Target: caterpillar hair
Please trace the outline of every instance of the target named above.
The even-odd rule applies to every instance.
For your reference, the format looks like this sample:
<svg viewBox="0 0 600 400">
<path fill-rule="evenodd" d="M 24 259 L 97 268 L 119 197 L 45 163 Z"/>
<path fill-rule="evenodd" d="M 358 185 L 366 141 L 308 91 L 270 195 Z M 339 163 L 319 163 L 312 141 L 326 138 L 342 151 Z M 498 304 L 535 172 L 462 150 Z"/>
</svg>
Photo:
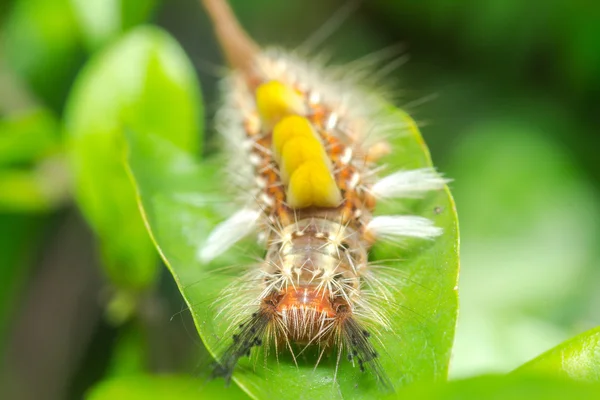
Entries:
<svg viewBox="0 0 600 400">
<path fill-rule="evenodd" d="M 224 150 L 228 151 L 229 169 L 234 172 L 244 203 L 237 212 L 217 226 L 199 250 L 198 257 L 204 262 L 210 262 L 246 236 L 256 236 L 264 247 L 264 258 L 225 291 L 228 306 L 220 315 L 231 317 L 231 343 L 221 356 L 212 374 L 230 380 L 239 359 L 252 353 L 254 347 L 275 345 L 276 353 L 285 350 L 304 349 L 312 346 L 337 354 L 338 364 L 346 359 L 363 371 L 369 371 L 387 390 L 394 387 L 379 362 L 377 332 L 389 328 L 389 317 L 377 305 L 389 302 L 393 284 L 389 286 L 389 277 L 369 261 L 370 248 L 378 241 L 397 241 L 403 238 L 433 239 L 443 232 L 426 218 L 410 215 L 373 216 L 378 203 L 387 199 L 415 199 L 428 192 L 444 188 L 447 180 L 430 168 L 394 172 L 380 179 L 377 161 L 391 150 L 385 139 L 405 128 L 386 119 L 386 105 L 372 92 L 361 89 L 361 75 L 341 74 L 339 69 L 329 70 L 308 62 L 294 54 L 276 49 L 263 50 L 250 39 L 237 22 L 226 2 L 222 0 L 203 0 L 226 58 L 232 70 L 223 83 L 224 104 L 217 115 L 217 129 L 225 140 Z"/>
</svg>

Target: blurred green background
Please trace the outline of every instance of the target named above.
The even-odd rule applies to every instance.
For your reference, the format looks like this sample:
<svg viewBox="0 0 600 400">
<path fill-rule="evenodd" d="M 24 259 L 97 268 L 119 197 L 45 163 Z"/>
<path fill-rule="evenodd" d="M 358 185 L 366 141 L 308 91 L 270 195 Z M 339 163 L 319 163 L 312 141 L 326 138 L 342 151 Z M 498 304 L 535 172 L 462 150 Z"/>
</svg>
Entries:
<svg viewBox="0 0 600 400">
<path fill-rule="evenodd" d="M 455 180 L 451 185 L 457 203 L 461 228 L 460 314 L 450 377 L 508 371 L 573 335 L 600 324 L 600 154 L 600 3 L 579 1 L 457 0 L 365 0 L 314 52 L 327 54 L 334 63 L 348 62 L 388 47 L 401 45 L 411 59 L 394 69 L 383 66 L 380 83 L 419 123 L 438 169 Z M 206 137 L 212 137 L 211 118 L 218 105 L 217 81 L 224 65 L 206 15 L 197 0 L 4 0 L 0 4 L 0 380 L 0 398 L 31 399 L 77 399 L 102 379 L 144 371 L 193 374 L 201 382 L 210 362 L 171 277 L 161 268 L 158 278 L 141 291 L 122 290 L 99 265 L 107 259 L 73 201 L 74 179 L 66 154 L 65 116 L 72 86 L 85 63 L 138 24 L 149 23 L 165 28 L 184 49 L 200 81 L 205 113 Z M 243 25 L 260 44 L 297 48 L 332 17 L 348 1 L 236 0 L 231 2 Z M 128 52 L 123 52 L 123 66 L 129 65 Z M 83 104 L 93 114 L 96 103 Z"/>
</svg>

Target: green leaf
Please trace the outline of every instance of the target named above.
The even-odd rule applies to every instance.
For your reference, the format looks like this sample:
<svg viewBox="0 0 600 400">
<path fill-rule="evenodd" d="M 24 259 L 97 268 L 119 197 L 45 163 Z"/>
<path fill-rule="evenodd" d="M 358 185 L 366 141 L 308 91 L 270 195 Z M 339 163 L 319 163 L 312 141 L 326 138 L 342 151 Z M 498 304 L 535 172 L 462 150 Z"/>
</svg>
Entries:
<svg viewBox="0 0 600 400">
<path fill-rule="evenodd" d="M 108 276 L 119 286 L 135 289 L 143 288 L 152 283 L 157 272 L 156 253 L 142 221 L 131 185 L 123 167 L 123 129 L 132 129 L 143 134 L 157 134 L 185 151 L 198 153 L 202 130 L 200 123 L 201 103 L 198 85 L 192 66 L 182 49 L 169 35 L 157 28 L 141 27 L 134 30 L 93 58 L 78 78 L 69 100 L 66 115 L 66 129 L 69 136 L 70 156 L 75 177 L 77 201 L 87 219 L 100 238 Z"/>
<path fill-rule="evenodd" d="M 62 147 L 58 133 L 59 129 L 58 122 L 52 113 L 46 109 L 40 108 L 12 114 L 0 121 L 0 210 L 22 212 L 30 212 L 47 211 L 64 203 L 70 197 L 70 180 L 64 161 L 60 155 Z"/>
<path fill-rule="evenodd" d="M 190 377 L 170 376 L 157 376 L 142 375 L 129 377 L 112 379 L 100 383 L 90 390 L 86 396 L 86 400 L 168 400 L 172 399 L 183 400 L 216 399 L 235 400 L 248 398 L 241 390 L 235 387 L 225 388 L 222 382 L 215 381 L 211 382 L 204 382 Z"/>
<path fill-rule="evenodd" d="M 546 373 L 565 376 L 569 378 L 587 381 L 600 382 L 600 327 L 597 327 L 581 334 L 567 341 L 526 363 L 514 371 L 513 374 L 534 373 Z"/>
<path fill-rule="evenodd" d="M 249 260 L 250 247 L 238 246 L 221 259 L 208 265 L 202 265 L 197 258 L 198 245 L 203 243 L 212 228 L 232 212 L 226 193 L 231 190 L 216 172 L 212 163 L 199 164 L 161 139 L 132 133 L 128 136 L 130 148 L 129 164 L 146 220 L 154 240 L 173 275 L 194 318 L 197 327 L 204 342 L 213 355 L 232 339 L 223 335 L 228 324 L 212 305 L 221 291 L 236 275 L 220 267 L 240 264 Z M 458 232 L 455 208 L 448 190 L 433 194 L 422 201 L 405 203 L 402 208 L 432 218 L 446 233 L 436 241 L 410 243 L 410 246 L 379 246 L 374 252 L 376 259 L 396 259 L 392 266 L 407 274 L 405 286 L 395 300 L 399 307 L 389 306 L 393 331 L 381 334 L 383 345 L 381 362 L 397 388 L 415 381 L 442 381 L 446 379 L 457 313 Z M 234 376 L 235 381 L 255 398 L 300 398 L 380 397 L 381 392 L 369 375 L 363 375 L 347 361 L 341 361 L 336 383 L 334 383 L 335 357 L 330 356 L 313 371 L 316 359 L 300 360 L 298 369 L 289 358 L 280 356 L 278 365 L 272 354 L 266 368 L 259 354 L 256 362 L 241 360 Z M 390 110 L 399 122 L 411 124 L 410 134 L 401 136 L 394 141 L 395 151 L 387 160 L 391 169 L 430 166 L 428 152 L 418 131 L 404 113 Z M 397 205 L 383 205 L 379 209 L 390 208 L 397 213 L 401 210 Z"/>
<path fill-rule="evenodd" d="M 28 214 L 12 214 L 0 213 L 0 254 L 2 254 L 2 266 L 0 270 L 0 355 L 4 355 L 9 341 L 5 338 L 14 324 L 14 320 L 18 315 L 25 290 L 25 285 L 35 264 L 39 251 L 38 247 L 43 238 L 43 233 L 47 231 L 47 220 L 41 217 Z"/>
<path fill-rule="evenodd" d="M 70 0 L 82 27 L 84 37 L 87 45 L 90 50 L 95 50 L 101 47 L 129 28 L 145 21 L 153 11 L 157 4 L 157 0 Z"/>
<path fill-rule="evenodd" d="M 17 0 L 7 18 L 3 33 L 3 49 L 8 65 L 22 78 L 27 82 L 28 86 L 50 106 L 55 110 L 61 109 L 73 78 L 84 60 L 84 52 L 80 29 L 69 0 Z"/>
<path fill-rule="evenodd" d="M 110 364 L 107 369 L 106 375 L 114 378 L 128 376 L 134 376 L 143 374 L 147 367 L 149 355 L 147 335 L 142 324 L 136 321 L 132 321 L 128 324 L 120 327 L 118 336 L 113 350 L 111 356 Z"/>
<path fill-rule="evenodd" d="M 592 275 L 597 268 L 594 262 L 598 257 L 597 237 L 600 233 L 600 211 L 594 187 L 575 159 L 553 135 L 553 126 L 561 126 L 561 119 L 552 117 L 554 109 L 541 109 L 539 122 L 519 115 L 526 106 L 512 104 L 518 111 L 511 113 L 506 109 L 495 119 L 489 117 L 480 121 L 470 121 L 470 129 L 463 129 L 463 137 L 455 141 L 453 151 L 449 152 L 448 171 L 455 180 L 453 193 L 461 210 L 461 234 L 463 238 L 462 257 L 464 272 L 461 276 L 460 289 L 462 304 L 454 348 L 452 371 L 456 376 L 471 376 L 475 373 L 495 371 L 509 371 L 569 338 L 582 319 L 588 318 L 594 285 Z M 485 148 L 493 148 L 494 152 L 480 152 Z"/>
<path fill-rule="evenodd" d="M 46 109 L 36 109 L 13 115 L 0 121 L 0 166 L 15 164 L 23 164 L 35 162 L 47 156 L 57 153 L 60 149 L 58 133 L 58 123 L 55 117 Z"/>
<path fill-rule="evenodd" d="M 479 400 L 483 399 L 490 400 L 553 400 L 576 399 L 595 399 L 600 398 L 600 385 L 540 376 L 525 376 L 509 375 L 507 376 L 484 376 L 450 382 L 445 384 L 431 385 L 417 385 L 397 394 L 399 399 L 440 400 Z"/>
<path fill-rule="evenodd" d="M 60 159 L 52 159 L 44 162 L 34 168 L 26 170 L 18 169 L 0 169 L 0 210 L 15 212 L 32 212 L 49 211 L 64 203 L 69 199 L 70 191 L 70 183 L 65 163 Z"/>
</svg>

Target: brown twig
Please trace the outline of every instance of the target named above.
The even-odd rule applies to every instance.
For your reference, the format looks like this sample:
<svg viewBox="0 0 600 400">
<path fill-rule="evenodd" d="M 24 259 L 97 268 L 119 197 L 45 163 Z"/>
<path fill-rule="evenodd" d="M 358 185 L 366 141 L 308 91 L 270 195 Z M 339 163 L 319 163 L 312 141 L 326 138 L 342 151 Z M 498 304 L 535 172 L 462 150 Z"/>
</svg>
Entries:
<svg viewBox="0 0 600 400">
<path fill-rule="evenodd" d="M 226 58 L 231 67 L 242 70 L 248 71 L 251 67 L 255 56 L 259 49 L 258 45 L 252 40 L 240 25 L 227 2 L 224 0 L 201 0 L 213 23 L 216 35 Z"/>
</svg>

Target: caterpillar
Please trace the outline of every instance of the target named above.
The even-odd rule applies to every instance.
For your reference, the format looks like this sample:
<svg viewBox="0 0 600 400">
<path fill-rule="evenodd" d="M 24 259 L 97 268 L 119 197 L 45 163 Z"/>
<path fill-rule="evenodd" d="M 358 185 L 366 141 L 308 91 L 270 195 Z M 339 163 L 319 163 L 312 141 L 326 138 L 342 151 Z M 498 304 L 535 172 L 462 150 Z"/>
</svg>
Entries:
<svg viewBox="0 0 600 400">
<path fill-rule="evenodd" d="M 218 0 L 202 0 L 214 23 L 217 36 L 232 70 L 223 82 L 224 104 L 217 114 L 216 127 L 225 139 L 230 165 L 245 201 L 239 210 L 216 226 L 199 250 L 199 257 L 205 264 L 222 255 L 241 239 L 254 235 L 264 249 L 264 258 L 247 273 L 226 289 L 223 295 L 228 304 L 221 314 L 231 316 L 231 342 L 221 355 L 212 375 L 230 381 L 239 358 L 252 354 L 253 348 L 274 346 L 276 354 L 286 348 L 294 355 L 295 349 L 319 348 L 317 364 L 325 351 L 336 352 L 338 365 L 345 358 L 363 371 L 370 371 L 382 387 L 394 388 L 378 360 L 376 333 L 389 327 L 389 316 L 377 306 L 388 301 L 395 282 L 386 281 L 369 261 L 370 248 L 378 241 L 398 241 L 404 238 L 434 239 L 443 232 L 428 219 L 413 215 L 374 215 L 378 203 L 387 199 L 417 198 L 429 191 L 441 190 L 448 181 L 431 168 L 392 172 L 382 177 L 378 160 L 392 150 L 386 140 L 389 135 L 397 135 L 404 127 L 386 121 L 386 105 L 375 93 L 362 89 L 355 79 L 306 61 L 293 53 L 277 49 L 261 49 L 249 38 L 236 21 L 226 2 Z"/>
</svg>

